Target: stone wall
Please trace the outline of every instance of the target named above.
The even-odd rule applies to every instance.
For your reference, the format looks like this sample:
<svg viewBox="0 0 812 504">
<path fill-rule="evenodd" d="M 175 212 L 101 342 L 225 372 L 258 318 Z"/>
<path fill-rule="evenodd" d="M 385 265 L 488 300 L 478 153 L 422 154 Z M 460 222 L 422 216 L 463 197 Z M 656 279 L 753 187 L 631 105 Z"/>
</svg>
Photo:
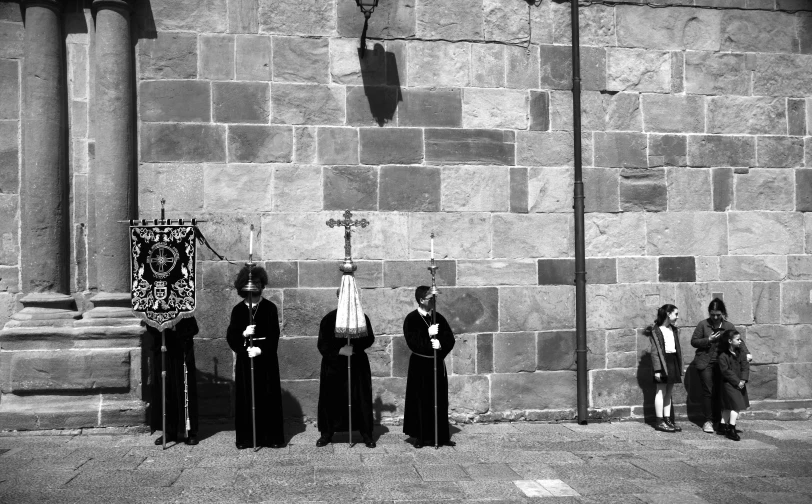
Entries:
<svg viewBox="0 0 812 504">
<path fill-rule="evenodd" d="M 282 331 L 279 353 L 287 415 L 314 418 L 318 391 L 319 356 L 315 341 L 320 317 L 334 307 L 344 240 L 324 222 L 347 208 L 371 223 L 352 237 L 363 303 L 378 338 L 370 353 L 376 415 L 383 422 L 401 417 L 409 352 L 402 338 L 402 319 L 413 307 L 413 287 L 428 283 L 429 233 L 437 233 L 439 310 L 450 320 L 458 341 L 448 361 L 452 414 L 457 420 L 572 418 L 575 406 L 573 155 L 569 3 L 511 0 L 425 1 L 383 0 L 370 19 L 366 56 L 357 53 L 363 18 L 352 0 L 150 0 L 137 3 L 134 19 L 137 85 L 139 210 L 142 217 L 156 217 L 164 197 L 169 217 L 197 217 L 213 248 L 235 262 L 246 260 L 249 224 L 260 230 L 257 254 L 273 278 L 267 294 L 280 308 Z M 722 295 L 756 358 L 751 393 L 755 411 L 812 409 L 812 167 L 812 7 L 804 0 L 674 0 L 664 9 L 634 3 L 581 7 L 583 160 L 586 195 L 587 294 L 590 396 L 592 415 L 641 416 L 652 402 L 647 339 L 640 334 L 663 302 L 680 306 L 682 347 L 690 361 L 690 334 L 713 296 Z M 86 173 L 92 157 L 93 18 L 85 8 L 66 18 L 70 105 L 73 224 L 72 288 L 77 294 L 93 292 L 92 241 L 82 235 L 88 204 Z M 230 307 L 238 301 L 230 287 L 236 268 L 204 249 L 200 255 L 197 361 L 204 416 L 230 417 L 233 357 L 224 339 Z M 0 127 L 18 135 L 22 26 L 17 5 L 0 2 Z M 0 280 L 0 317 L 8 317 L 18 289 L 18 217 L 0 219 L 0 274 L 11 274 L 15 281 Z M 16 216 L 19 143 L 0 133 L 0 203 L 4 216 Z"/>
</svg>

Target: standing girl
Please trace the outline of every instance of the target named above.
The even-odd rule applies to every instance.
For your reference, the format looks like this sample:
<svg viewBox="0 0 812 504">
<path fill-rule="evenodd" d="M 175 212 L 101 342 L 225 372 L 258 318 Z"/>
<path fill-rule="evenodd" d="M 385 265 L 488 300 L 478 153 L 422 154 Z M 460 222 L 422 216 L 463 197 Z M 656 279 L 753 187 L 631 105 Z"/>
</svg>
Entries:
<svg viewBox="0 0 812 504">
<path fill-rule="evenodd" d="M 735 441 L 739 441 L 740 437 L 736 430 L 736 425 L 739 412 L 749 407 L 749 400 L 745 383 L 749 380 L 749 363 L 741 348 L 742 344 L 740 333 L 734 329 L 723 332 L 718 345 L 719 353 L 717 359 L 722 379 L 721 393 L 722 415 L 726 437 Z"/>
<path fill-rule="evenodd" d="M 664 432 L 679 432 L 683 430 L 671 420 L 672 393 L 674 384 L 682 382 L 683 370 L 683 363 L 678 328 L 675 324 L 679 316 L 678 308 L 671 304 L 665 304 L 658 309 L 656 321 L 649 331 L 650 343 L 650 352 L 655 383 L 657 390 L 655 397 L 655 410 L 656 418 L 655 429 Z"/>
</svg>

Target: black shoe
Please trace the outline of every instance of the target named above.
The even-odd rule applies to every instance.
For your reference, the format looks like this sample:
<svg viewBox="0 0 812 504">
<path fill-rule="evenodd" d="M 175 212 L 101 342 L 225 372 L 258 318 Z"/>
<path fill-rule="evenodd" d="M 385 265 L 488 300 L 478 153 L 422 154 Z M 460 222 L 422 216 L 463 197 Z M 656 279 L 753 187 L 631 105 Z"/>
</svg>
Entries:
<svg viewBox="0 0 812 504">
<path fill-rule="evenodd" d="M 726 433 L 726 437 L 734 441 L 740 441 L 740 437 L 736 432 L 735 425 L 728 425 L 727 428 Z"/>
<path fill-rule="evenodd" d="M 270 448 L 277 449 L 283 448 L 285 446 L 284 443 L 275 443 L 270 445 Z"/>
<path fill-rule="evenodd" d="M 236 443 L 236 447 L 238 450 L 242 450 L 246 449 L 250 447 L 251 446 L 239 443 Z"/>
<path fill-rule="evenodd" d="M 194 446 L 198 444 L 198 440 L 196 436 L 188 436 L 184 441 L 185 444 Z"/>
<path fill-rule="evenodd" d="M 676 432 L 681 432 L 682 430 L 682 428 L 675 424 L 675 422 L 669 419 L 665 419 L 665 423 L 666 423 Z"/>
<path fill-rule="evenodd" d="M 452 447 L 456 446 L 456 442 L 449 440 L 439 444 L 442 446 L 447 446 Z"/>
<path fill-rule="evenodd" d="M 715 430 L 717 435 L 726 435 L 727 431 L 727 424 L 721 423 L 721 422 L 716 425 L 716 426 Z"/>
<path fill-rule="evenodd" d="M 316 446 L 318 447 L 322 447 L 326 446 L 331 443 L 331 435 L 330 437 L 323 435 L 316 441 Z"/>
<path fill-rule="evenodd" d="M 163 436 L 159 436 L 161 437 L 156 438 L 154 442 L 156 446 L 164 444 L 163 443 Z M 167 437 L 167 443 L 174 442 L 176 442 L 176 439 L 171 437 Z"/>
<path fill-rule="evenodd" d="M 658 418 L 655 424 L 654 428 L 659 431 L 673 433 L 675 432 L 675 429 L 670 426 L 666 421 L 661 418 Z"/>
<path fill-rule="evenodd" d="M 368 435 L 362 435 L 363 442 L 366 447 L 369 448 L 374 448 L 377 446 L 372 436 Z"/>
<path fill-rule="evenodd" d="M 424 445 L 422 440 L 418 439 L 414 442 L 414 448 L 419 449 L 421 449 Z"/>
</svg>

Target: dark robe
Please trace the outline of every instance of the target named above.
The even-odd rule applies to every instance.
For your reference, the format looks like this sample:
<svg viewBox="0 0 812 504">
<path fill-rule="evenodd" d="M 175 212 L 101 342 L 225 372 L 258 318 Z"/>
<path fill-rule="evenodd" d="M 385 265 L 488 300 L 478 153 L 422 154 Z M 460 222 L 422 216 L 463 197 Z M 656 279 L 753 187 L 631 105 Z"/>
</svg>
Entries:
<svg viewBox="0 0 812 504">
<path fill-rule="evenodd" d="M 227 335 L 228 344 L 236 354 L 235 379 L 235 416 L 236 444 L 253 446 L 252 405 L 251 394 L 251 359 L 254 367 L 255 409 L 257 446 L 270 446 L 276 444 L 284 444 L 283 420 L 280 379 L 277 351 L 280 333 L 277 308 L 273 302 L 262 298 L 255 307 L 254 322 L 255 326 L 254 346 L 261 349 L 261 354 L 253 359 L 248 358 L 247 347 L 248 338 L 243 337 L 243 332 L 249 324 L 249 307 L 242 301 L 232 309 Z"/>
<path fill-rule="evenodd" d="M 431 345 L 428 328 L 431 323 L 431 315 L 423 317 L 416 309 L 405 317 L 403 329 L 406 342 L 412 353 L 410 357 L 407 378 L 403 431 L 408 436 L 421 440 L 426 444 L 433 444 L 435 436 L 434 381 L 434 351 Z M 455 342 L 453 333 L 446 319 L 437 312 L 436 321 L 439 326 L 437 334 L 441 347 L 437 352 L 437 409 L 438 440 L 441 445 L 450 440 L 448 417 L 448 380 L 444 359 L 452 350 Z"/>
<path fill-rule="evenodd" d="M 187 436 L 185 422 L 184 360 L 187 368 L 188 404 L 190 427 L 188 436 L 196 436 L 198 429 L 198 407 L 196 373 L 193 338 L 199 331 L 196 319 L 193 317 L 181 319 L 172 329 L 167 329 L 165 337 L 167 350 L 165 362 L 166 372 L 166 420 L 167 440 L 182 440 Z M 161 402 L 162 392 L 161 331 L 148 326 L 147 330 L 151 337 L 152 359 L 150 415 L 150 426 L 153 431 L 162 430 L 162 419 L 163 413 Z"/>
<path fill-rule="evenodd" d="M 322 357 L 320 376 L 318 408 L 318 428 L 321 433 L 330 436 L 333 432 L 348 431 L 348 366 L 347 357 L 339 354 L 339 350 L 347 344 L 347 339 L 335 337 L 335 329 L 337 310 L 333 310 L 321 320 L 317 345 Z M 351 360 L 352 414 L 352 427 L 363 435 L 372 436 L 373 424 L 371 373 L 369 361 L 364 351 L 374 343 L 374 335 L 370 320 L 366 315 L 367 337 L 349 339 L 354 351 Z"/>
</svg>

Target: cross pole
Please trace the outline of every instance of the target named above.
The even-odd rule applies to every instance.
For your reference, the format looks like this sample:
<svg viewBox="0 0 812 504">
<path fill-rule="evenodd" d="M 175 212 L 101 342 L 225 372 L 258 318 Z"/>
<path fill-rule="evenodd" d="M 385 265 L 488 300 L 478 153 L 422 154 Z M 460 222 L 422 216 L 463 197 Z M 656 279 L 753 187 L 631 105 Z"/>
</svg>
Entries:
<svg viewBox="0 0 812 504">
<path fill-rule="evenodd" d="M 357 268 L 352 261 L 351 256 L 351 227 L 366 227 L 369 223 L 366 219 L 352 220 L 352 214 L 348 208 L 343 214 L 343 219 L 339 220 L 331 219 L 325 222 L 331 228 L 342 226 L 345 228 L 344 239 L 345 237 L 345 257 L 344 262 L 339 269 L 344 273 L 353 273 Z"/>
</svg>

